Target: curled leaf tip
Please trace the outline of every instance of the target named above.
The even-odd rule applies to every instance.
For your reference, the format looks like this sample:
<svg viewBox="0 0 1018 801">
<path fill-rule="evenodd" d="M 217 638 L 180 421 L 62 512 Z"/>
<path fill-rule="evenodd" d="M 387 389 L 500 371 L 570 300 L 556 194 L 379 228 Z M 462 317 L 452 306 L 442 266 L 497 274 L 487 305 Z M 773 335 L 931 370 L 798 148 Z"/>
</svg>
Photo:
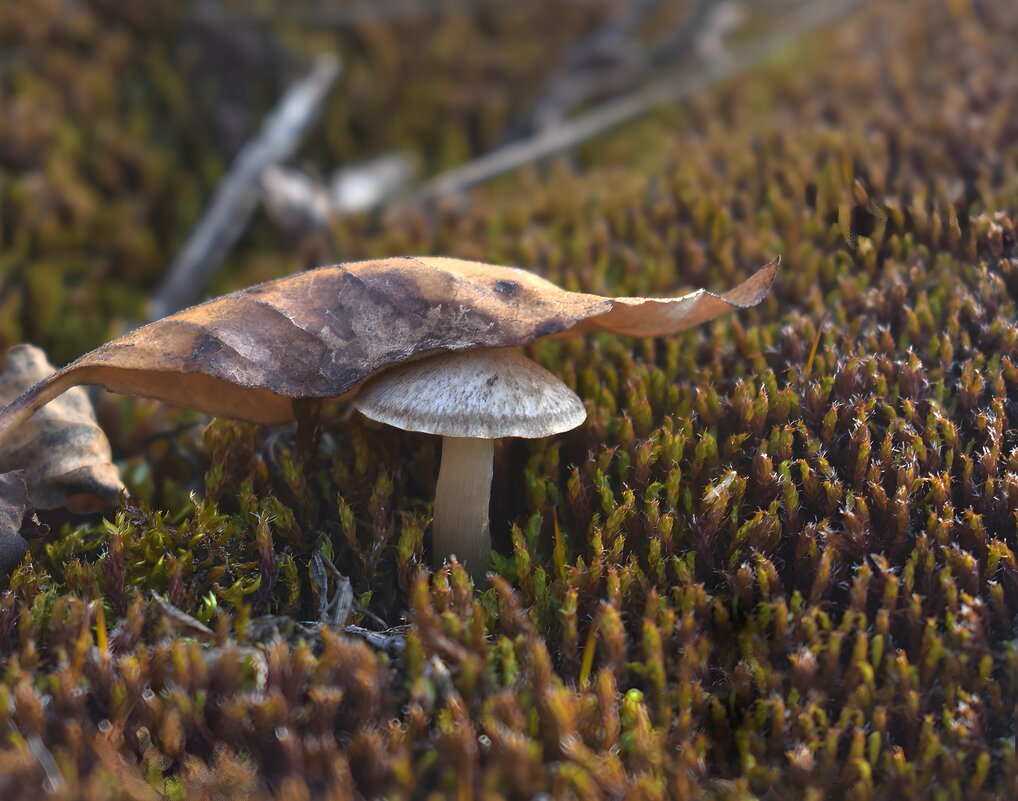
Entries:
<svg viewBox="0 0 1018 801">
<path fill-rule="evenodd" d="M 677 333 L 704 323 L 729 312 L 757 305 L 766 297 L 775 278 L 780 261 L 778 257 L 758 270 L 741 284 L 721 295 L 702 289 L 677 297 L 665 298 L 624 297 L 611 299 L 612 306 L 610 310 L 589 321 L 587 327 L 635 337 L 653 337 Z"/>
</svg>

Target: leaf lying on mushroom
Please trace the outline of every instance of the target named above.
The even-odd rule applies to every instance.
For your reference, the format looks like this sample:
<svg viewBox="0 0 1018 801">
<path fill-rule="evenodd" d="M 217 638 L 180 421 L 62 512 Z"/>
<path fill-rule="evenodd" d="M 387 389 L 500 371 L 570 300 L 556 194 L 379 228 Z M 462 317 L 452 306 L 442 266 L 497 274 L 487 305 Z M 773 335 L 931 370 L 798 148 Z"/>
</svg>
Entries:
<svg viewBox="0 0 1018 801">
<path fill-rule="evenodd" d="M 602 330 L 633 336 L 654 336 L 681 331 L 735 309 L 756 305 L 766 295 L 777 269 L 777 259 L 722 296 L 699 290 L 678 298 L 609 298 L 567 291 L 525 270 L 438 257 L 400 257 L 326 267 L 254 286 L 201 304 L 135 330 L 87 354 L 31 388 L 0 413 L 0 442 L 6 441 L 32 412 L 69 388 L 81 384 L 99 384 L 114 392 L 158 399 L 211 414 L 264 423 L 280 423 L 294 418 L 292 399 L 351 396 L 366 379 L 383 370 L 417 358 L 444 351 L 519 346 L 547 336 L 562 336 Z"/>
<path fill-rule="evenodd" d="M 67 508 L 76 513 L 89 513 L 116 502 L 123 485 L 117 470 L 111 462 L 111 448 L 106 436 L 97 424 L 92 406 L 83 388 L 73 388 L 48 404 L 30 419 L 22 421 L 11 430 L 0 451 L 0 471 L 24 469 L 31 504 L 38 509 Z M 0 374 L 0 402 L 7 403 L 32 386 L 52 375 L 55 369 L 40 348 L 24 344 L 11 347 L 6 355 L 6 363 Z"/>
</svg>

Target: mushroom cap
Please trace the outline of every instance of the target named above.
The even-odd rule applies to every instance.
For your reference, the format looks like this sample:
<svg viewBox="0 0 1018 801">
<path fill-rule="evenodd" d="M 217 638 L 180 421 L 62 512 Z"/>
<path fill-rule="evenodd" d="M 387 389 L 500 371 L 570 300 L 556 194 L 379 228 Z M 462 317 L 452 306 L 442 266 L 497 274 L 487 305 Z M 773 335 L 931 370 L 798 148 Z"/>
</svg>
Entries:
<svg viewBox="0 0 1018 801">
<path fill-rule="evenodd" d="M 539 438 L 569 430 L 581 424 L 587 416 L 580 398 L 555 376 L 517 351 L 504 349 L 482 349 L 444 354 L 409 363 L 385 372 L 367 382 L 352 402 L 367 417 L 402 429 L 446 436 L 491 439 L 506 437 Z"/>
</svg>

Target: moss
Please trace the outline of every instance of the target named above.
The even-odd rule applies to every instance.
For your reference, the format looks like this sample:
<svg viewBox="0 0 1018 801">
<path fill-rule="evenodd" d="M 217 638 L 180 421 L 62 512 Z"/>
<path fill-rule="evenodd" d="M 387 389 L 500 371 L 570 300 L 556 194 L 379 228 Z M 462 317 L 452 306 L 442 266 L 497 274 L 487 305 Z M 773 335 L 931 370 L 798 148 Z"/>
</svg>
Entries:
<svg viewBox="0 0 1018 801">
<path fill-rule="evenodd" d="M 394 252 L 437 252 L 529 265 L 565 286 L 610 293 L 667 293 L 688 285 L 726 286 L 779 251 L 788 267 L 761 308 L 663 342 L 602 337 L 538 344 L 531 354 L 578 391 L 591 412 L 584 427 L 555 439 L 503 443 L 498 452 L 492 514 L 497 555 L 490 587 L 473 588 L 459 566 L 430 572 L 423 557 L 439 455 L 434 438 L 377 427 L 334 406 L 307 410 L 299 425 L 274 431 L 223 421 L 159 436 L 190 418 L 174 412 L 106 401 L 102 409 L 119 453 L 128 453 L 137 501 L 105 524 L 65 526 L 16 573 L 0 607 L 0 787 L 17 798 L 47 781 L 47 753 L 62 778 L 57 797 L 240 796 L 575 798 L 1000 798 L 1014 788 L 1018 662 L 1012 631 L 1018 609 L 1016 403 L 1018 396 L 1018 209 L 1014 115 L 1016 13 L 1005 2 L 870 9 L 800 52 L 813 70 L 789 57 L 693 98 L 678 121 L 668 112 L 585 148 L 580 158 L 504 179 L 460 205 L 335 222 L 342 259 Z M 339 585 L 318 573 L 324 555 L 351 581 L 357 634 L 309 624 Z M 267 258 L 251 240 L 238 253 L 227 284 Z"/>
</svg>

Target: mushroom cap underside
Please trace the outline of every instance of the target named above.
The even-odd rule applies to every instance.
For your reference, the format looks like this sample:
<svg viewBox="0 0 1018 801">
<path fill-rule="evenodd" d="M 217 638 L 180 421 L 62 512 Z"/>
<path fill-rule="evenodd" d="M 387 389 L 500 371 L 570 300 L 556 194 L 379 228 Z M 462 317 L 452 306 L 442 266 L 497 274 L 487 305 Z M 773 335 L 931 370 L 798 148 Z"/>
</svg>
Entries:
<svg viewBox="0 0 1018 801">
<path fill-rule="evenodd" d="M 538 438 L 569 430 L 581 424 L 587 416 L 580 398 L 555 376 L 517 351 L 504 349 L 481 349 L 440 355 L 404 364 L 367 381 L 352 402 L 367 417 L 402 429 L 445 436 L 490 439 L 505 437 Z"/>
</svg>

